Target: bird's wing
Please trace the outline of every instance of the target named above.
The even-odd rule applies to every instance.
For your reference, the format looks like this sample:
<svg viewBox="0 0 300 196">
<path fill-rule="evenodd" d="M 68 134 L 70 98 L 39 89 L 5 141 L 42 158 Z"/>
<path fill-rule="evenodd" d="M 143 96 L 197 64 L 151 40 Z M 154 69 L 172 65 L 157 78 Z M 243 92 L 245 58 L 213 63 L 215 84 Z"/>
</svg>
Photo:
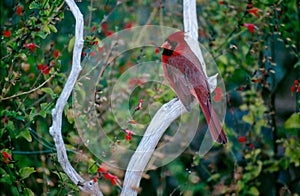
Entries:
<svg viewBox="0 0 300 196">
<path fill-rule="evenodd" d="M 165 64 L 165 73 L 167 76 L 168 81 L 171 86 L 175 91 L 178 97 L 187 110 L 190 111 L 191 108 L 190 105 L 191 104 L 193 100 L 193 96 L 192 96 L 190 91 L 191 87 L 190 83 L 188 81 L 187 77 L 181 71 L 177 69 L 173 66 L 168 64 Z"/>
<path fill-rule="evenodd" d="M 218 73 L 212 76 L 208 76 L 206 70 L 207 70 L 206 63 L 207 61 L 209 64 L 209 60 L 208 62 L 207 58 L 205 63 L 204 56 L 205 56 L 202 52 L 199 44 L 197 40 L 195 40 L 189 36 L 187 35 L 185 35 L 184 39 L 186 42 L 189 48 L 190 48 L 194 55 L 189 55 L 189 58 L 193 60 L 190 61 L 194 62 L 198 61 L 200 63 L 195 63 L 198 68 L 198 69 L 202 69 L 203 72 L 208 81 L 209 88 L 211 93 L 214 91 L 217 85 L 217 79 Z"/>
</svg>

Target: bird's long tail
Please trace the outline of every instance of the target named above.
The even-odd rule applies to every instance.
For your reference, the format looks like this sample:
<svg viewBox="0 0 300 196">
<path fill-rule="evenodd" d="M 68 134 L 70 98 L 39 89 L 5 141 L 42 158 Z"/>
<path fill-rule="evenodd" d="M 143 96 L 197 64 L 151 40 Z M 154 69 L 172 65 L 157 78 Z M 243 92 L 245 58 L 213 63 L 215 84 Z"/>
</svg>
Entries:
<svg viewBox="0 0 300 196">
<path fill-rule="evenodd" d="M 224 144 L 228 142 L 227 137 L 221 125 L 217 115 L 216 114 L 209 100 L 208 99 L 206 103 L 202 103 L 200 100 L 200 105 L 203 112 L 206 120 L 208 124 L 208 127 L 212 136 L 214 140 L 221 144 Z"/>
</svg>

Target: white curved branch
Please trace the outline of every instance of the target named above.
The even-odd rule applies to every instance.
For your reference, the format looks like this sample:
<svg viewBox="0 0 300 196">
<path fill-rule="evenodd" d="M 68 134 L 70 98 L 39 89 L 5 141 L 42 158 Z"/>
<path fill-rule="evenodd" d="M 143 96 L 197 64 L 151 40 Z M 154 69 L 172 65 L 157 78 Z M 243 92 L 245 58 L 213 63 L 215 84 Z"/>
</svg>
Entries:
<svg viewBox="0 0 300 196">
<path fill-rule="evenodd" d="M 51 127 L 49 131 L 54 140 L 57 152 L 57 157 L 60 164 L 63 170 L 70 179 L 74 183 L 79 187 L 79 189 L 90 194 L 95 195 L 101 196 L 103 195 L 98 186 L 98 183 L 96 183 L 92 180 L 86 181 L 78 174 L 69 162 L 61 132 L 62 124 L 62 116 L 63 110 L 71 93 L 73 88 L 82 68 L 80 64 L 81 60 L 81 56 L 83 45 L 83 33 L 84 23 L 83 16 L 77 6 L 73 0 L 65 0 L 69 7 L 76 20 L 75 31 L 75 42 L 73 52 L 72 64 L 72 68 L 69 76 L 61 94 L 58 99 L 56 103 L 55 107 L 52 111 L 52 117 L 53 122 Z"/>
<path fill-rule="evenodd" d="M 136 151 L 131 158 L 126 172 L 122 190 L 121 195 L 125 196 L 129 195 L 134 196 L 138 194 L 138 190 L 143 173 L 148 163 L 151 158 L 153 152 L 163 134 L 170 124 L 178 117 L 186 111 L 183 105 L 178 99 L 174 99 L 169 102 L 161 107 L 155 115 L 151 121 L 144 135 L 151 135 L 151 137 L 143 137 Z M 184 18 L 184 29 L 194 40 L 198 40 L 198 27 L 196 9 L 196 0 L 183 0 L 184 7 L 184 12 L 183 10 Z M 201 57 L 203 55 L 200 53 Z"/>
<path fill-rule="evenodd" d="M 137 195 L 137 190 L 139 186 L 143 171 L 144 171 L 154 151 L 156 146 L 163 134 L 170 124 L 182 114 L 186 112 L 185 108 L 179 100 L 176 98 L 165 104 L 160 108 L 152 119 L 150 125 L 148 126 L 144 135 L 148 135 L 148 137 L 143 137 L 139 145 L 131 159 L 127 168 L 126 174 L 125 176 L 124 183 L 121 195 L 128 195 L 132 196 Z"/>
<path fill-rule="evenodd" d="M 186 43 L 187 42 L 194 54 L 196 54 L 199 60 L 203 70 L 207 78 L 208 78 L 206 71 L 206 65 L 204 60 L 203 55 L 198 43 L 198 25 L 196 9 L 196 1 L 194 0 L 184 0 L 183 3 L 184 26 L 184 30 L 187 35 L 193 39 L 185 39 Z M 196 40 L 197 42 L 194 41 Z"/>
</svg>

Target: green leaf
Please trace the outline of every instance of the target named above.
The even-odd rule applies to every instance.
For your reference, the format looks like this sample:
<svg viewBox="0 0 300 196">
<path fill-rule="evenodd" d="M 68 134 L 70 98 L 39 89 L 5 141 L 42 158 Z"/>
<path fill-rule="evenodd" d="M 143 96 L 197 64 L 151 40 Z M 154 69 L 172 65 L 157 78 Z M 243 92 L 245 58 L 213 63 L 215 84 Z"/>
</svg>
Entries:
<svg viewBox="0 0 300 196">
<path fill-rule="evenodd" d="M 47 34 L 50 34 L 51 33 L 50 29 L 48 25 L 44 25 L 43 31 Z"/>
<path fill-rule="evenodd" d="M 42 7 L 40 5 L 42 4 L 35 2 L 37 1 L 33 1 L 31 4 L 30 2 L 29 9 L 39 9 Z"/>
<path fill-rule="evenodd" d="M 57 30 L 55 26 L 51 24 L 48 25 L 51 31 L 55 33 L 57 32 Z"/>
<path fill-rule="evenodd" d="M 43 118 L 45 118 L 47 114 L 51 114 L 51 110 L 53 103 L 42 103 L 40 104 L 41 108 L 41 109 L 39 113 Z"/>
<path fill-rule="evenodd" d="M 22 131 L 18 134 L 17 138 L 22 137 L 28 141 L 28 142 L 32 142 L 32 138 L 29 130 L 27 129 L 23 131 Z"/>
<path fill-rule="evenodd" d="M 252 115 L 253 114 L 249 113 L 248 114 L 243 116 L 242 119 L 244 122 L 251 124 L 253 124 L 254 120 Z"/>
<path fill-rule="evenodd" d="M 64 111 L 66 116 L 68 120 L 68 122 L 73 123 L 74 123 L 75 119 L 74 114 L 74 110 L 72 109 L 67 109 Z"/>
<path fill-rule="evenodd" d="M 75 36 L 71 38 L 68 45 L 68 52 L 71 53 L 74 47 L 75 41 Z"/>
<path fill-rule="evenodd" d="M 218 60 L 222 63 L 226 65 L 228 64 L 228 58 L 224 55 L 222 55 L 218 57 Z"/>
<path fill-rule="evenodd" d="M 221 177 L 220 174 L 217 173 L 212 175 L 211 174 L 210 178 L 208 178 L 207 182 L 216 181 Z"/>
<path fill-rule="evenodd" d="M 34 194 L 32 190 L 28 188 L 24 188 L 24 195 L 29 196 L 34 196 Z"/>
<path fill-rule="evenodd" d="M 88 165 L 89 171 L 89 173 L 93 173 L 92 174 L 97 172 L 98 166 L 96 165 L 94 160 L 92 159 L 90 159 L 89 162 L 89 167 Z"/>
<path fill-rule="evenodd" d="M 53 173 L 56 174 L 61 181 L 67 181 L 68 179 L 67 175 L 65 173 L 61 172 L 54 171 Z"/>
<path fill-rule="evenodd" d="M 88 5 L 88 10 L 91 11 L 96 11 L 97 9 L 93 7 L 89 6 Z"/>
<path fill-rule="evenodd" d="M 298 60 L 298 61 L 294 66 L 294 68 L 300 67 L 300 60 Z"/>
<path fill-rule="evenodd" d="M 43 31 L 39 31 L 37 34 L 37 36 L 41 37 L 39 38 L 45 39 L 47 37 L 47 33 Z"/>
<path fill-rule="evenodd" d="M 35 169 L 32 167 L 23 167 L 25 168 L 21 168 L 19 171 L 21 178 L 24 179 L 28 178 L 31 174 L 35 172 Z"/>
<path fill-rule="evenodd" d="M 284 128 L 289 129 L 296 129 L 300 128 L 300 115 L 299 113 L 295 113 L 291 115 L 284 124 Z"/>
<path fill-rule="evenodd" d="M 1 174 L 0 183 L 6 183 L 10 185 L 12 184 L 10 175 L 6 174 L 2 175 Z"/>
<path fill-rule="evenodd" d="M 52 99 L 56 98 L 56 95 L 51 88 L 45 87 L 47 88 L 42 88 L 41 90 L 47 94 L 49 94 L 50 95 Z"/>
<path fill-rule="evenodd" d="M 250 195 L 257 196 L 259 195 L 259 192 L 257 188 L 253 186 L 252 186 L 249 191 Z"/>
<path fill-rule="evenodd" d="M 244 111 L 248 110 L 248 106 L 246 104 L 242 104 L 241 106 L 240 104 L 240 110 Z"/>
</svg>

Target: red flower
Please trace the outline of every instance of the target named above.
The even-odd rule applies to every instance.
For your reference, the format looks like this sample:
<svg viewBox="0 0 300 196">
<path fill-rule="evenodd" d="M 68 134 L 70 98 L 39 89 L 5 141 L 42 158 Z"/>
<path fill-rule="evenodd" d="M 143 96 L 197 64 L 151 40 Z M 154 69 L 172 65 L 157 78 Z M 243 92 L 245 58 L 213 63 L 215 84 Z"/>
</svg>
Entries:
<svg viewBox="0 0 300 196">
<path fill-rule="evenodd" d="M 29 44 L 25 44 L 24 47 L 27 48 L 33 52 L 35 51 L 35 50 L 38 46 L 36 44 L 32 43 L 27 43 Z"/>
<path fill-rule="evenodd" d="M 217 102 L 221 101 L 222 97 L 222 91 L 220 87 L 217 87 L 214 92 L 215 92 L 214 101 Z"/>
<path fill-rule="evenodd" d="M 131 141 L 132 139 L 132 134 L 130 133 L 128 133 L 125 138 L 127 141 Z"/>
<path fill-rule="evenodd" d="M 57 58 L 61 55 L 60 54 L 59 50 L 55 50 L 54 53 L 54 57 Z"/>
<path fill-rule="evenodd" d="M 155 49 L 155 53 L 157 54 L 161 51 L 160 50 L 157 46 Z"/>
<path fill-rule="evenodd" d="M 91 45 L 98 45 L 98 41 L 97 40 L 95 41 L 91 41 L 90 40 L 89 45 L 93 46 Z"/>
<path fill-rule="evenodd" d="M 238 140 L 241 144 L 242 143 L 247 141 L 247 138 L 244 136 L 242 136 L 238 138 Z"/>
<path fill-rule="evenodd" d="M 90 52 L 90 56 L 96 56 L 96 52 L 95 51 L 91 51 L 93 52 Z"/>
<path fill-rule="evenodd" d="M 294 83 L 294 85 L 298 85 L 299 81 L 297 80 L 295 80 Z"/>
<path fill-rule="evenodd" d="M 103 47 L 99 47 L 98 45 L 97 50 L 100 54 L 102 51 L 104 51 L 104 48 Z"/>
<path fill-rule="evenodd" d="M 124 29 L 129 29 L 133 27 L 131 26 L 133 26 L 131 22 L 127 23 L 126 23 L 124 27 Z"/>
<path fill-rule="evenodd" d="M 252 2 L 247 4 L 247 8 L 250 8 L 248 9 L 253 8 L 253 3 Z"/>
<path fill-rule="evenodd" d="M 23 10 L 22 6 L 17 6 L 16 13 L 17 15 L 21 16 L 23 13 L 22 14 Z"/>
<path fill-rule="evenodd" d="M 221 95 L 217 94 L 214 96 L 214 101 L 217 102 L 221 101 L 222 97 Z"/>
<path fill-rule="evenodd" d="M 81 56 L 82 54 L 82 56 L 86 56 L 86 52 L 82 52 Z"/>
<path fill-rule="evenodd" d="M 1 121 L 5 126 L 8 122 L 9 118 L 6 116 L 4 116 L 1 120 Z"/>
<path fill-rule="evenodd" d="M 132 139 L 132 135 L 135 133 L 133 131 L 126 129 L 123 131 L 128 134 L 126 135 L 125 139 L 129 141 Z"/>
<path fill-rule="evenodd" d="M 294 91 L 295 93 L 296 87 L 294 84 L 291 88 L 291 92 L 293 93 Z"/>
<path fill-rule="evenodd" d="M 11 35 L 11 31 L 7 30 L 3 31 L 3 36 L 6 37 L 10 37 Z"/>
<path fill-rule="evenodd" d="M 105 35 L 107 36 L 107 37 L 112 35 L 113 33 L 113 31 L 107 31 Z"/>
<path fill-rule="evenodd" d="M 94 183 L 96 183 L 98 179 L 95 177 L 93 179 Z"/>
<path fill-rule="evenodd" d="M 135 109 L 135 111 L 141 110 L 142 108 L 142 103 L 145 101 L 141 99 L 139 100 L 139 104 Z"/>
<path fill-rule="evenodd" d="M 134 120 L 129 120 L 128 123 L 131 124 L 136 124 L 138 123 Z"/>
<path fill-rule="evenodd" d="M 253 8 L 251 9 L 248 10 L 249 15 L 250 13 L 256 16 L 256 17 L 260 17 L 259 16 L 257 12 L 260 10 L 257 8 Z"/>
<path fill-rule="evenodd" d="M 95 32 L 97 28 L 98 27 L 94 26 L 92 28 L 92 32 Z"/>
<path fill-rule="evenodd" d="M 250 143 L 249 146 L 251 149 L 252 150 L 254 150 L 255 147 L 253 143 Z"/>
<path fill-rule="evenodd" d="M 39 69 L 42 73 L 47 75 L 48 73 L 49 75 L 50 69 L 48 66 L 49 65 L 46 65 L 38 64 L 37 68 L 38 66 L 38 71 Z"/>
<path fill-rule="evenodd" d="M 116 186 L 117 184 L 117 182 L 118 178 L 116 176 L 115 178 L 111 178 L 110 180 L 112 185 Z"/>
<path fill-rule="evenodd" d="M 106 180 L 110 180 L 110 182 L 113 183 L 111 184 L 115 186 L 117 184 L 118 178 L 118 177 L 109 173 L 107 173 L 103 174 L 103 175 Z"/>
<path fill-rule="evenodd" d="M 4 151 L 2 151 L 3 159 L 3 160 L 5 164 L 9 164 L 9 160 L 8 159 L 12 160 L 12 155 L 11 155 L 8 153 Z"/>
<path fill-rule="evenodd" d="M 108 28 L 108 24 L 109 23 L 105 22 L 101 24 L 101 29 L 102 31 L 106 31 Z"/>
<path fill-rule="evenodd" d="M 225 3 L 225 2 L 221 0 L 222 1 L 219 1 L 220 6 L 221 5 L 224 5 Z"/>
<path fill-rule="evenodd" d="M 108 172 L 108 168 L 107 167 L 103 162 L 98 169 L 97 171 L 101 173 L 107 173 Z"/>
<path fill-rule="evenodd" d="M 254 30 L 258 28 L 253 24 L 249 23 L 246 23 L 242 25 L 247 28 L 248 28 L 248 31 L 252 33 L 254 33 Z"/>
<path fill-rule="evenodd" d="M 297 92 L 300 93 L 300 86 L 298 86 Z"/>
</svg>

